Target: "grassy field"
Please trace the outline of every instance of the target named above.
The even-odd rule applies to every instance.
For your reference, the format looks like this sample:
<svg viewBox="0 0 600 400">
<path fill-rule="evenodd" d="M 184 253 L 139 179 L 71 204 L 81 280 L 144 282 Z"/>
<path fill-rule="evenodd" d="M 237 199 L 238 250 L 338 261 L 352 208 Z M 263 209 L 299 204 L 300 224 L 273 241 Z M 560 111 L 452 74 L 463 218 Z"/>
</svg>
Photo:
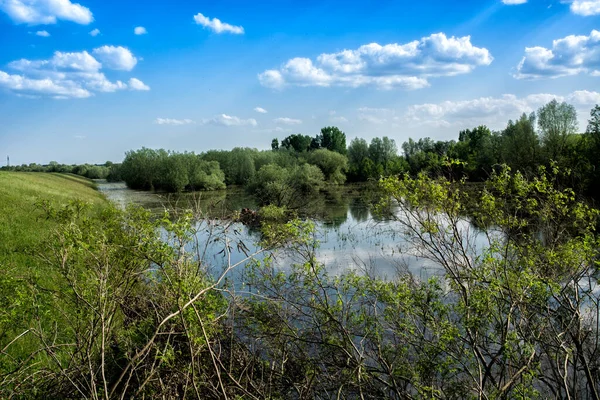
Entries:
<svg viewBox="0 0 600 400">
<path fill-rule="evenodd" d="M 44 244 L 52 234 L 56 223 L 45 218 L 43 212 L 35 203 L 40 200 L 47 200 L 51 205 L 58 206 L 65 204 L 72 200 L 79 199 L 100 207 L 108 204 L 107 200 L 96 190 L 94 182 L 85 178 L 64 174 L 9 172 L 0 171 L 0 335 L 0 342 L 13 329 L 19 329 L 18 325 L 28 325 L 27 321 L 20 321 L 25 313 L 23 307 L 27 307 L 31 284 L 52 282 L 53 274 L 46 270 L 47 266 L 40 257 L 44 252 Z"/>
<path fill-rule="evenodd" d="M 43 261 L 43 256 L 47 254 L 46 244 L 53 235 L 57 222 L 45 218 L 44 212 L 36 203 L 41 200 L 45 200 L 55 207 L 59 207 L 77 199 L 94 204 L 93 210 L 99 210 L 108 205 L 108 201 L 96 189 L 93 181 L 78 176 L 65 174 L 10 172 L 0 171 L 0 349 L 7 345 L 14 337 L 36 325 L 36 320 L 44 319 L 48 309 L 40 308 L 38 304 L 49 304 L 52 290 L 56 290 L 56 271 L 50 269 L 47 263 Z M 14 367 L 11 360 L 25 359 L 38 347 L 32 336 L 28 335 L 10 346 L 10 357 L 0 357 L 0 374 Z M 39 297 L 44 296 L 48 298 L 43 300 Z M 35 362 L 43 360 L 38 358 Z"/>
<path fill-rule="evenodd" d="M 37 246 L 48 236 L 53 224 L 42 217 L 42 213 L 35 204 L 39 200 L 47 200 L 54 205 L 66 204 L 71 200 L 78 199 L 99 205 L 105 204 L 106 200 L 95 188 L 94 182 L 78 176 L 65 174 L 10 172 L 0 171 L 0 265 L 6 267 L 23 267 L 33 261 L 32 256 Z"/>
</svg>

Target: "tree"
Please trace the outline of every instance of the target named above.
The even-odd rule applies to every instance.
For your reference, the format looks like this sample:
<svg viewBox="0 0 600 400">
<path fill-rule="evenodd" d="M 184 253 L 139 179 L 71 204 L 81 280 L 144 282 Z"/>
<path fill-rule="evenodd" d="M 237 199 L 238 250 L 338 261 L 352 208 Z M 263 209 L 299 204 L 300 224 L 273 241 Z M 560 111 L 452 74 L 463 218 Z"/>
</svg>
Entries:
<svg viewBox="0 0 600 400">
<path fill-rule="evenodd" d="M 272 164 L 262 166 L 246 187 L 247 191 L 256 197 L 260 205 L 274 205 L 278 207 L 297 208 L 307 203 L 309 197 L 317 193 L 321 188 L 324 182 L 324 177 L 322 172 L 317 166 L 306 164 L 288 169 Z"/>
<path fill-rule="evenodd" d="M 568 135 L 576 133 L 578 128 L 577 115 L 575 107 L 564 102 L 560 103 L 555 99 L 537 110 L 538 125 L 540 130 L 542 142 L 549 157 L 554 160 L 558 160 L 566 144 Z"/>
<path fill-rule="evenodd" d="M 349 166 L 349 179 L 357 181 L 366 181 L 370 176 L 363 166 L 365 166 L 364 162 L 369 156 L 369 146 L 365 139 L 359 138 L 355 138 L 350 142 L 347 151 Z"/>
<path fill-rule="evenodd" d="M 482 125 L 470 130 L 464 130 L 459 133 L 459 141 L 453 149 L 458 158 L 466 163 L 466 171 L 471 179 L 478 180 L 482 180 L 486 179 L 491 171 L 491 166 L 498 162 L 498 156 L 494 151 L 492 144 L 492 133 L 486 126 Z"/>
<path fill-rule="evenodd" d="M 523 113 L 519 120 L 515 122 L 509 121 L 506 129 L 501 134 L 501 160 L 510 166 L 513 170 L 525 173 L 534 173 L 540 160 L 540 145 L 538 137 L 535 131 L 535 122 L 536 118 L 534 112 L 529 115 Z"/>
<path fill-rule="evenodd" d="M 279 149 L 279 142 L 277 138 L 274 138 L 271 143 L 271 148 L 274 152 L 275 151 Z"/>
<path fill-rule="evenodd" d="M 590 112 L 590 117 L 591 117 L 588 121 L 588 125 L 586 131 L 587 134 L 592 136 L 596 142 L 597 141 L 600 145 L 600 105 L 596 105 Z"/>
<path fill-rule="evenodd" d="M 331 126 L 329 127 L 323 127 L 320 132 L 310 146 L 315 149 L 322 148 L 339 153 L 345 155 L 347 150 L 346 147 L 346 134 L 336 127 Z"/>
<path fill-rule="evenodd" d="M 597 198 L 600 194 L 600 160 L 598 155 L 600 154 L 600 106 L 595 104 L 595 107 L 591 110 L 586 131 L 586 152 L 591 171 L 589 171 L 587 175 L 590 181 L 587 190 L 589 194 Z"/>
<path fill-rule="evenodd" d="M 300 153 L 305 152 L 309 150 L 311 146 L 312 138 L 307 135 L 297 134 L 293 134 L 283 139 L 281 143 L 281 147 Z"/>
<path fill-rule="evenodd" d="M 325 149 L 320 149 L 312 152 L 308 155 L 308 161 L 309 163 L 317 166 L 323 173 L 326 181 L 335 184 L 343 184 L 346 179 L 345 173 L 348 168 L 348 159 L 344 155 Z"/>
<path fill-rule="evenodd" d="M 382 138 L 375 137 L 372 140 L 369 147 L 369 156 L 372 161 L 377 165 L 382 165 L 385 174 L 387 174 L 388 168 L 388 162 L 392 160 L 397 154 L 397 148 L 396 144 L 394 140 L 385 136 Z"/>
</svg>

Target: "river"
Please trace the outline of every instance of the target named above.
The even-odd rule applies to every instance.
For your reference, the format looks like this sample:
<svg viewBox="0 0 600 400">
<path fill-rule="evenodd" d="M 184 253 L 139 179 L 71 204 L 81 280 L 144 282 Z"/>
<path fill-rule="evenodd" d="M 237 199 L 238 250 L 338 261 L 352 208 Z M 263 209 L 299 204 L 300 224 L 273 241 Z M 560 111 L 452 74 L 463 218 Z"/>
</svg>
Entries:
<svg viewBox="0 0 600 400">
<path fill-rule="evenodd" d="M 353 270 L 361 274 L 365 273 L 385 279 L 392 279 L 400 272 L 410 271 L 414 276 L 423 279 L 442 274 L 441 268 L 427 261 L 410 255 L 406 250 L 400 234 L 402 228 L 397 221 L 377 219 L 373 214 L 362 185 L 349 185 L 317 198 L 301 215 L 314 219 L 316 228 L 315 237 L 319 244 L 316 253 L 317 260 L 325 265 L 330 275 L 337 275 Z M 214 230 L 219 227 L 219 217 L 233 210 L 256 207 L 253 198 L 237 188 L 219 191 L 171 196 L 128 189 L 124 183 L 109 183 L 100 180 L 97 187 L 108 199 L 122 208 L 131 203 L 137 204 L 158 213 L 165 210 L 172 211 L 176 208 L 193 205 L 203 210 L 208 217 L 202 222 L 198 234 L 198 242 L 207 244 L 204 260 L 219 268 L 225 264 L 222 241 L 211 242 L 217 236 Z M 235 263 L 245 258 L 244 251 L 236 245 L 241 242 L 251 252 L 259 248 L 256 243 L 260 239 L 258 233 L 244 225 L 236 223 L 231 227 L 230 232 L 236 231 L 231 247 L 231 261 Z M 281 253 L 274 259 L 278 268 L 285 269 L 298 260 L 289 254 Z"/>
</svg>

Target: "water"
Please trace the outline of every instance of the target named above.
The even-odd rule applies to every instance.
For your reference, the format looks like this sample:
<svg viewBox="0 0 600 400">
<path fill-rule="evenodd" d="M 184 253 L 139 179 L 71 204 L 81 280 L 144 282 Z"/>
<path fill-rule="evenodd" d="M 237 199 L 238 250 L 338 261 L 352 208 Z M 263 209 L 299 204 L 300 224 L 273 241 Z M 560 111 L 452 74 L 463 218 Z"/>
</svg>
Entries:
<svg viewBox="0 0 600 400">
<path fill-rule="evenodd" d="M 414 276 L 423 279 L 442 274 L 443 270 L 429 261 L 414 256 L 401 238 L 402 226 L 396 221 L 378 219 L 372 214 L 369 200 L 370 194 L 365 185 L 349 185 L 330 192 L 313 200 L 309 206 L 299 212 L 301 216 L 313 218 L 316 226 L 315 238 L 319 243 L 316 253 L 317 260 L 325 265 L 330 274 L 337 275 L 353 270 L 361 274 L 368 274 L 386 279 L 392 279 L 400 272 L 410 271 Z M 240 262 L 246 257 L 243 248 L 248 254 L 260 249 L 256 244 L 260 239 L 258 233 L 240 223 L 232 224 L 222 218 L 232 211 L 256 207 L 255 201 L 242 190 L 237 188 L 219 191 L 171 196 L 131 190 L 122 183 L 108 183 L 100 181 L 98 186 L 108 199 L 123 207 L 130 203 L 137 204 L 156 212 L 192 206 L 200 208 L 208 217 L 199 224 L 197 236 L 200 258 L 216 270 L 220 270 L 227 264 L 229 255 L 232 263 Z M 291 263 L 301 261 L 298 257 L 284 253 L 277 253 L 274 264 L 285 271 Z M 222 251 L 226 245 L 223 240 L 212 241 L 223 236 L 222 227 L 225 223 L 229 223 L 228 234 L 230 255 Z"/>
</svg>

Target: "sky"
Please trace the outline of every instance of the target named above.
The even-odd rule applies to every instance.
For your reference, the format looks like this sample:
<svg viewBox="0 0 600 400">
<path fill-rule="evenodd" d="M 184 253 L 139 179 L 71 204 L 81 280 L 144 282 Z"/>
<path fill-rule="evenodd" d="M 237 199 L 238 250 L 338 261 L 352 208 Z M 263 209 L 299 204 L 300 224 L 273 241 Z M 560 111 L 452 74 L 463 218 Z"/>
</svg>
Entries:
<svg viewBox="0 0 600 400">
<path fill-rule="evenodd" d="M 109 0 L 0 0 L 0 161 L 9 155 L 11 164 L 120 162 L 127 151 L 145 147 L 197 152 L 237 147 L 270 148 L 271 139 L 299 133 L 315 136 L 323 126 L 338 126 L 349 139 L 388 136 L 400 145 L 409 138 L 458 139 L 458 131 L 484 124 L 494 130 L 502 130 L 509 120 L 534 111 L 554 98 L 574 105 L 578 112 L 580 132 L 585 130 L 590 109 L 600 102 L 600 0 L 439 0 L 313 1 L 272 0 L 268 1 Z"/>
</svg>

